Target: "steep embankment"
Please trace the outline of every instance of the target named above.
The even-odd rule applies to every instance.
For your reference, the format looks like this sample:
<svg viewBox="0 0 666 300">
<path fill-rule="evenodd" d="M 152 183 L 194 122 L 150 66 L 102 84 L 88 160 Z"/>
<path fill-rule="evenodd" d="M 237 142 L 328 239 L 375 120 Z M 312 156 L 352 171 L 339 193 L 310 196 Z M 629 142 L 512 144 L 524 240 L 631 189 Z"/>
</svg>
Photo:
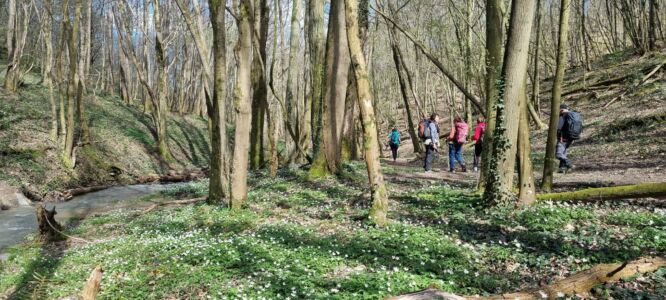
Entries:
<svg viewBox="0 0 666 300">
<path fill-rule="evenodd" d="M 666 53 L 662 51 L 639 56 L 630 50 L 608 55 L 593 64 L 590 71 L 585 72 L 580 68 L 568 70 L 563 90 L 563 102 L 583 114 L 585 127 L 582 138 L 572 146 L 570 156 L 576 167 L 575 172 L 565 175 L 558 174 L 555 179 L 556 187 L 563 189 L 590 186 L 603 186 L 664 181 L 663 174 L 666 167 L 666 145 L 663 138 L 666 134 L 666 72 Z M 540 174 L 547 132 L 543 130 L 535 134 L 532 142 L 535 146 L 534 159 Z M 541 94 L 542 119 L 547 123 L 549 116 L 550 95 L 552 82 L 549 78 L 542 83 Z"/>
<path fill-rule="evenodd" d="M 0 89 L 0 182 L 4 181 L 14 186 L 30 185 L 40 192 L 92 185 L 135 182 L 140 176 L 163 173 L 203 167 L 207 165 L 209 150 L 209 143 L 205 120 L 194 116 L 184 116 L 170 115 L 168 124 L 169 146 L 175 159 L 168 162 L 160 160 L 155 151 L 155 140 L 152 133 L 153 126 L 149 114 L 144 113 L 138 106 L 126 106 L 115 96 L 90 96 L 86 98 L 86 112 L 92 136 L 92 144 L 77 148 L 75 169 L 67 170 L 60 161 L 57 143 L 48 138 L 50 117 L 47 89 L 40 85 L 33 83 L 24 87 L 15 95 Z"/>
</svg>

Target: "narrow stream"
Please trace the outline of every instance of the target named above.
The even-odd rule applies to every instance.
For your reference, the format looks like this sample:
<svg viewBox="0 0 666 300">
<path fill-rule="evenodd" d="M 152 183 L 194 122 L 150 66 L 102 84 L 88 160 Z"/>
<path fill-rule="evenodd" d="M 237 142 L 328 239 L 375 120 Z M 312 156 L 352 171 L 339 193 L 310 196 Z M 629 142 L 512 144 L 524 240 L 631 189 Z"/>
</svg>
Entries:
<svg viewBox="0 0 666 300">
<path fill-rule="evenodd" d="M 115 209 L 132 207 L 141 205 L 142 203 L 135 200 L 139 197 L 161 191 L 178 184 L 167 184 L 163 185 L 157 184 L 142 184 L 138 185 L 120 186 L 110 188 L 100 191 L 90 193 L 75 197 L 67 202 L 46 204 L 50 210 L 54 205 L 57 211 L 56 220 L 62 224 L 66 224 L 69 219 L 76 218 L 83 218 L 92 213 L 96 213 Z M 0 259 L 2 259 L 2 250 L 10 246 L 15 245 L 23 241 L 28 234 L 37 232 L 37 224 L 34 207 L 24 204 L 16 208 L 4 211 L 0 211 Z"/>
</svg>

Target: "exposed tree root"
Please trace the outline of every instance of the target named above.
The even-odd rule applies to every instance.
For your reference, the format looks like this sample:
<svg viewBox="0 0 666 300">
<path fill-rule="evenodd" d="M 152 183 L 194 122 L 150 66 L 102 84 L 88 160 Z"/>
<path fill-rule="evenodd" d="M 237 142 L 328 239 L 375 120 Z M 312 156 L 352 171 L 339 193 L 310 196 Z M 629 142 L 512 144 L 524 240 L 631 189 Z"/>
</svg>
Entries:
<svg viewBox="0 0 666 300">
<path fill-rule="evenodd" d="M 95 300 L 100 290 L 100 286 L 103 274 L 103 270 L 101 266 L 97 266 L 92 272 L 81 294 L 81 300 Z"/>
<path fill-rule="evenodd" d="M 608 187 L 585 189 L 571 192 L 553 193 L 541 194 L 537 195 L 537 200 L 554 200 L 559 201 L 563 200 L 578 201 L 592 201 L 605 200 L 628 199 L 655 197 L 666 197 L 666 183 L 646 183 L 642 184 Z"/>
<path fill-rule="evenodd" d="M 666 258 L 660 257 L 648 257 L 622 263 L 600 264 L 587 270 L 579 272 L 567 278 L 555 282 L 538 289 L 534 289 L 521 292 L 483 297 L 479 296 L 459 296 L 431 288 L 418 292 L 387 298 L 387 300 L 418 300 L 441 299 L 451 300 L 470 299 L 485 299 L 489 300 L 516 299 L 526 300 L 531 299 L 555 299 L 570 295 L 579 295 L 585 297 L 593 287 L 603 283 L 612 282 L 639 274 L 655 271 L 662 267 L 666 267 Z"/>
</svg>

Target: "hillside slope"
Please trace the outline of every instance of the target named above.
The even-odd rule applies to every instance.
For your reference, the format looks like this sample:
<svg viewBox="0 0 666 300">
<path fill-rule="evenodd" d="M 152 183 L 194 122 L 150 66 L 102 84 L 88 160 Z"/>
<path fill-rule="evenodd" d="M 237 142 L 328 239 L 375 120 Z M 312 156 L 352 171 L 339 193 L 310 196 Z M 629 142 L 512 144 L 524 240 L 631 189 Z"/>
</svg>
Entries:
<svg viewBox="0 0 666 300">
<path fill-rule="evenodd" d="M 558 174 L 555 179 L 557 188 L 569 188 L 587 186 L 607 186 L 611 185 L 663 181 L 664 168 L 666 168 L 666 145 L 664 138 L 666 134 L 666 66 L 662 66 L 651 76 L 644 81 L 645 77 L 666 61 L 666 52 L 655 52 L 642 56 L 636 56 L 630 50 L 608 55 L 592 65 L 592 70 L 583 74 L 581 69 L 568 70 L 564 86 L 563 101 L 573 109 L 582 113 L 584 120 L 584 130 L 582 138 L 573 145 L 569 155 L 576 167 L 573 173 L 565 175 Z M 534 151 L 534 160 L 540 175 L 545 147 L 547 131 L 543 130 L 535 134 L 533 139 Z M 549 116 L 550 94 L 552 83 L 550 79 L 543 82 L 541 90 L 542 118 L 547 125 Z"/>
<path fill-rule="evenodd" d="M 151 131 L 153 127 L 150 117 L 138 107 L 124 105 L 117 97 L 107 96 L 96 97 L 90 95 L 86 100 L 86 112 L 92 136 L 92 144 L 77 149 L 76 167 L 72 170 L 66 170 L 60 160 L 56 143 L 48 138 L 50 114 L 46 87 L 33 83 L 22 88 L 18 94 L 10 94 L 0 88 L 0 181 L 5 181 L 14 186 L 32 185 L 41 192 L 91 185 L 135 182 L 138 176 L 203 167 L 208 163 L 209 143 L 205 120 L 194 116 L 184 116 L 170 115 L 168 124 L 169 146 L 175 159 L 169 162 L 161 161 L 155 151 L 155 140 Z"/>
</svg>

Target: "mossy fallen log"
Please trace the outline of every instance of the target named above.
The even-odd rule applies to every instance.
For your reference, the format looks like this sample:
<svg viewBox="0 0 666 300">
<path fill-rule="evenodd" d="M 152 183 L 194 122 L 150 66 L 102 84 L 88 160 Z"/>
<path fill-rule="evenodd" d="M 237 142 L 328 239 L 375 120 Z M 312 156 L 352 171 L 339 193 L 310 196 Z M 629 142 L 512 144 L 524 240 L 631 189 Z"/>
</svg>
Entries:
<svg viewBox="0 0 666 300">
<path fill-rule="evenodd" d="M 387 300 L 428 300 L 443 299 L 448 300 L 471 299 L 502 300 L 500 299 L 519 299 L 523 300 L 536 299 L 558 299 L 567 296 L 577 295 L 584 298 L 588 296 L 590 290 L 600 284 L 617 281 L 623 278 L 627 278 L 636 275 L 655 271 L 662 267 L 666 267 L 666 258 L 660 257 L 646 257 L 622 263 L 599 264 L 587 270 L 579 272 L 571 276 L 542 287 L 521 292 L 489 296 L 460 296 L 448 293 L 432 288 L 413 293 L 387 298 Z"/>
<path fill-rule="evenodd" d="M 647 183 L 634 185 L 630 185 L 584 189 L 575 191 L 558 193 L 549 193 L 537 195 L 537 200 L 570 201 L 593 201 L 606 200 L 629 199 L 656 197 L 666 197 L 666 182 L 660 183 Z"/>
</svg>

